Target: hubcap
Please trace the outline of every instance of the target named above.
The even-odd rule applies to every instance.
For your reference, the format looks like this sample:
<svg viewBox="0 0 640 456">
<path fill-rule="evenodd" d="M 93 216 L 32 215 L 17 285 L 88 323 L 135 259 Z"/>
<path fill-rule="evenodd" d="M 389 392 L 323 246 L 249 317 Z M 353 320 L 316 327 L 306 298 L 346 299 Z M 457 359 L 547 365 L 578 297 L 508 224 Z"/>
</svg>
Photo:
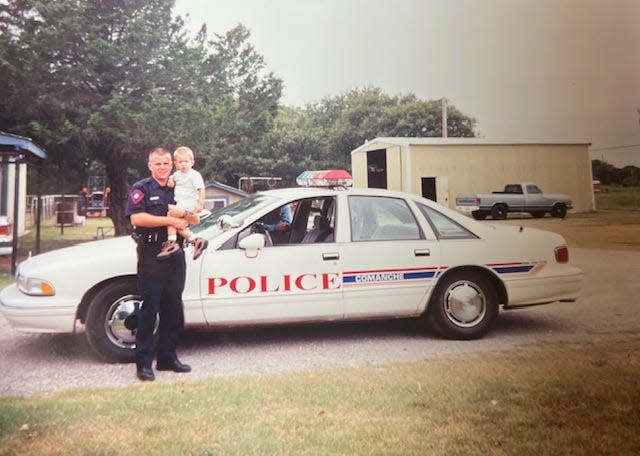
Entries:
<svg viewBox="0 0 640 456">
<path fill-rule="evenodd" d="M 113 344 L 121 348 L 133 349 L 135 346 L 135 332 L 126 328 L 124 324 L 124 320 L 143 304 L 139 296 L 135 295 L 128 295 L 120 298 L 111 304 L 106 316 L 105 323 L 105 328 L 107 336 Z"/>
<path fill-rule="evenodd" d="M 445 312 L 448 319 L 457 326 L 464 327 L 472 327 L 478 324 L 482 319 L 486 312 L 486 299 L 481 289 L 471 282 L 463 281 L 459 281 L 452 284 L 448 289 L 445 295 Z"/>
</svg>

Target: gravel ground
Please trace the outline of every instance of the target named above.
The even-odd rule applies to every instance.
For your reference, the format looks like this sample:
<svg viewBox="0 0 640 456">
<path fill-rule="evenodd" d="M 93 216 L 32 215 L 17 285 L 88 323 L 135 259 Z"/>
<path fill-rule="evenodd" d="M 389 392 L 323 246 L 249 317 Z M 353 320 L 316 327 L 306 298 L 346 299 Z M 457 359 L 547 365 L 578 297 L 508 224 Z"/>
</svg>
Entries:
<svg viewBox="0 0 640 456">
<path fill-rule="evenodd" d="M 451 341 L 440 339 L 424 331 L 418 321 L 401 321 L 243 330 L 210 333 L 200 332 L 186 333 L 179 350 L 181 360 L 192 365 L 193 373 L 156 372 L 156 382 L 174 382 L 220 376 L 240 376 L 370 365 L 417 361 L 437 356 L 448 356 L 468 353 L 520 349 L 550 342 L 585 342 L 598 339 L 637 337 L 640 326 L 640 314 L 637 310 L 637 298 L 640 294 L 640 251 L 573 248 L 571 252 L 573 262 L 587 274 L 582 297 L 576 303 L 558 303 L 501 313 L 494 330 L 483 339 L 475 341 Z M 86 387 L 134 386 L 139 384 L 133 364 L 106 364 L 94 358 L 82 335 L 44 335 L 19 333 L 10 328 L 4 317 L 0 316 L 0 396 L 26 396 Z"/>
</svg>

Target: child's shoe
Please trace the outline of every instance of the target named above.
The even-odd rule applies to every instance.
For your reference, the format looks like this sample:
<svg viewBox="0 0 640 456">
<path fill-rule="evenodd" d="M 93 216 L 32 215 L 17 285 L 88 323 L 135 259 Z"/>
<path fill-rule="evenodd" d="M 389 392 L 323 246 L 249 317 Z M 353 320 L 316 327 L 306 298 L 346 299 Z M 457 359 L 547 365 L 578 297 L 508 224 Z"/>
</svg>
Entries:
<svg viewBox="0 0 640 456">
<path fill-rule="evenodd" d="M 171 240 L 163 242 L 161 250 L 156 257 L 159 260 L 165 260 L 176 254 L 180 251 L 180 247 L 177 241 Z"/>
<path fill-rule="evenodd" d="M 208 245 L 208 241 L 205 239 L 198 237 L 190 241 L 194 248 L 193 255 L 193 259 L 195 260 L 200 257 Z"/>
</svg>

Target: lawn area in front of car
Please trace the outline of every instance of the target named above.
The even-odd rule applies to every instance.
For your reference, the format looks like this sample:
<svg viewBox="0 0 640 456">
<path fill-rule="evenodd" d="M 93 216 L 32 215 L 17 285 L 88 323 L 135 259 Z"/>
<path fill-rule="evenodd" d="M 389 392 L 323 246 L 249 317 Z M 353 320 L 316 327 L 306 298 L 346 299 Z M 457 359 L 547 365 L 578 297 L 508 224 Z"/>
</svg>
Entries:
<svg viewBox="0 0 640 456">
<path fill-rule="evenodd" d="M 87 218 L 84 225 L 72 226 L 65 226 L 61 231 L 61 227 L 57 226 L 55 217 L 42 221 L 41 225 L 40 242 L 40 251 L 41 253 L 69 246 L 75 244 L 95 240 L 97 235 L 101 239 L 101 232 L 106 237 L 113 237 L 113 224 L 110 218 L 103 217 Z M 30 253 L 35 255 L 36 245 L 36 226 L 29 226 L 27 234 L 19 238 L 18 259 L 18 263 L 24 260 Z M 11 275 L 11 255 L 0 256 L 0 290 L 6 286 L 12 283 L 13 279 Z"/>
<path fill-rule="evenodd" d="M 404 455 L 495 454 L 639 454 L 640 436 L 637 431 L 640 420 L 640 390 L 635 386 L 640 372 L 640 338 L 638 333 L 607 342 L 549 344 L 502 353 L 478 354 L 431 359 L 414 363 L 234 378 L 213 378 L 198 382 L 181 381 L 174 384 L 142 384 L 130 389 L 86 389 L 26 398 L 0 398 L 0 454 L 194 454 L 400 454 Z"/>
</svg>

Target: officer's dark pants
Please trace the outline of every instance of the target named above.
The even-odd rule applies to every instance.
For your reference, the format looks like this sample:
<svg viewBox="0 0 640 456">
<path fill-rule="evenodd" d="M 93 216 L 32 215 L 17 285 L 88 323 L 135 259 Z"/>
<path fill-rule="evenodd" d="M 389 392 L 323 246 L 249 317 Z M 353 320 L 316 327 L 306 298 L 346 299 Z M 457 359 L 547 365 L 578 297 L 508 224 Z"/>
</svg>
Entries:
<svg viewBox="0 0 640 456">
<path fill-rule="evenodd" d="M 183 307 L 181 297 L 184 285 L 185 275 L 185 266 L 183 254 L 177 256 L 172 273 L 168 278 L 163 278 L 141 272 L 138 275 L 138 288 L 144 301 L 138 317 L 138 325 L 136 335 L 136 363 L 138 368 L 151 367 L 154 357 L 154 338 L 153 331 L 156 321 L 156 315 L 159 315 L 159 333 L 157 351 L 157 359 L 167 363 L 177 359 L 176 347 L 184 322 Z"/>
</svg>

